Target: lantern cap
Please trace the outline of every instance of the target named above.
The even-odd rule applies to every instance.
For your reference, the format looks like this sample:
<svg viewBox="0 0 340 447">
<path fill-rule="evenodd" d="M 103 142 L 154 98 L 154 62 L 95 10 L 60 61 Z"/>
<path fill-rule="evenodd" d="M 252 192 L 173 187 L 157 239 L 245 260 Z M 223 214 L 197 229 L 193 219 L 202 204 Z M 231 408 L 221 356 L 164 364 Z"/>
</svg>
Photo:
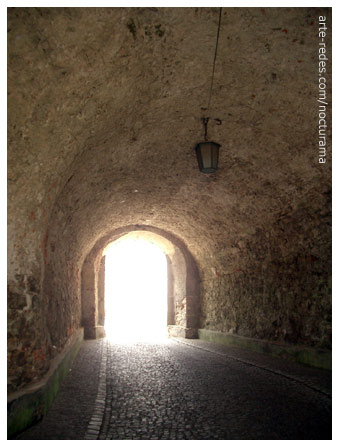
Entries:
<svg viewBox="0 0 340 447">
<path fill-rule="evenodd" d="M 202 141 L 204 142 L 197 143 L 196 148 L 201 145 L 214 145 L 220 147 L 221 145 L 215 142 L 211 141 Z"/>
</svg>

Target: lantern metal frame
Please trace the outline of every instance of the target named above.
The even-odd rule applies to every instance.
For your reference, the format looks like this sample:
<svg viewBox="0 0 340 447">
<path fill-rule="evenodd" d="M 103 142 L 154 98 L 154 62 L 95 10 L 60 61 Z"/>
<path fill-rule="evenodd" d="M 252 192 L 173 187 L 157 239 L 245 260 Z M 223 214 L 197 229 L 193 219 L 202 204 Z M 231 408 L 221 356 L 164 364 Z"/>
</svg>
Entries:
<svg viewBox="0 0 340 447">
<path fill-rule="evenodd" d="M 214 173 L 218 169 L 219 151 L 220 145 L 212 141 L 208 141 L 207 130 L 209 119 L 208 117 L 203 117 L 202 121 L 204 128 L 204 135 L 205 141 L 197 144 L 195 148 L 199 168 L 202 173 Z"/>
<path fill-rule="evenodd" d="M 220 146 L 218 143 L 205 141 L 197 144 L 195 148 L 198 164 L 199 168 L 202 173 L 214 173 L 218 169 L 219 151 Z"/>
</svg>

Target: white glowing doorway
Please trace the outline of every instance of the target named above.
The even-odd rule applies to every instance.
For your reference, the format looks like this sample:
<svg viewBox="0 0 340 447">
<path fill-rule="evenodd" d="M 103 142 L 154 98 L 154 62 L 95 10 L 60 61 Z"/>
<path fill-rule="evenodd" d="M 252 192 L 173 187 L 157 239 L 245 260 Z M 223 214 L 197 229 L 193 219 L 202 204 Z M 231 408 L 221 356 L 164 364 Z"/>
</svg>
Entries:
<svg viewBox="0 0 340 447">
<path fill-rule="evenodd" d="M 106 251 L 105 266 L 105 329 L 107 337 L 115 341 L 160 341 L 166 339 L 167 335 L 167 262 L 164 252 L 156 245 L 141 239 L 124 239 L 109 246 Z"/>
</svg>

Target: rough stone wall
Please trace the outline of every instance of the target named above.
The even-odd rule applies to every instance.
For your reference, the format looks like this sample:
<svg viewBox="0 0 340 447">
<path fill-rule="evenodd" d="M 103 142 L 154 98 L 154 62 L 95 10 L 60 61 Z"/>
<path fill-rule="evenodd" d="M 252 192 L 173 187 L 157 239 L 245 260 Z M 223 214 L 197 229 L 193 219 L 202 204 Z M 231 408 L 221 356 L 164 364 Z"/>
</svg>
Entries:
<svg viewBox="0 0 340 447">
<path fill-rule="evenodd" d="M 45 317 L 45 303 L 41 300 L 40 285 L 34 277 L 30 276 L 17 274 L 15 278 L 17 282 L 12 282 L 8 287 L 8 310 L 7 314 L 8 328 L 7 346 L 8 348 L 7 360 L 8 368 L 8 391 L 14 391 L 20 388 L 26 384 L 38 379 L 48 370 L 52 346 L 47 344 L 47 333 Z"/>
<path fill-rule="evenodd" d="M 201 284 L 202 327 L 260 337 L 329 347 L 330 300 L 328 287 L 329 267 L 329 204 L 324 198 L 331 185 L 331 155 L 329 150 L 326 165 L 318 165 L 317 136 L 317 109 L 318 15 L 326 15 L 328 27 L 327 51 L 331 54 L 331 9 L 320 8 L 223 8 L 222 21 L 208 136 L 221 145 L 219 169 L 215 175 L 203 175 L 198 170 L 193 147 L 203 138 L 201 119 L 207 105 L 218 20 L 218 8 L 10 8 L 8 14 L 8 323 L 10 390 L 18 389 L 42 376 L 51 359 L 81 322 L 81 270 L 84 259 L 98 239 L 114 229 L 136 224 L 153 226 L 168 231 L 182 240 L 197 262 Z M 326 136 L 330 143 L 330 125 Z M 331 72 L 331 59 L 326 68 Z"/>
<path fill-rule="evenodd" d="M 174 276 L 174 319 L 175 323 L 173 324 L 183 327 L 187 327 L 186 296 L 186 275 L 176 275 L 176 271 L 186 271 L 185 261 L 183 256 L 180 252 L 178 248 L 176 248 L 173 260 L 172 265 Z"/>
<path fill-rule="evenodd" d="M 257 229 L 254 235 L 245 240 L 240 240 L 235 249 L 237 253 L 230 271 L 219 271 L 202 282 L 203 296 L 209 296 L 209 300 L 204 300 L 200 324 L 204 328 L 251 337 L 331 349 L 331 215 L 330 190 L 326 189 L 311 197 L 314 202 L 319 201 L 317 213 L 309 207 L 299 207 L 281 214 L 271 226 L 263 229 Z"/>
<path fill-rule="evenodd" d="M 105 320 L 105 256 L 103 256 L 100 262 L 100 266 L 98 274 L 98 319 L 97 324 L 100 325 L 104 326 Z"/>
</svg>

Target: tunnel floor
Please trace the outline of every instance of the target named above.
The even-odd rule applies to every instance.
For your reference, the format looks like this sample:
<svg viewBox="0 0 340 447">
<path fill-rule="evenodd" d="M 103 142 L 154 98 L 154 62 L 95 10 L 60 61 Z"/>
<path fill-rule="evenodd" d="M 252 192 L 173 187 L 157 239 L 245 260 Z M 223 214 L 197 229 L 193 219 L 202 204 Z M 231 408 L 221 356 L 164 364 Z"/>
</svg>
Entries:
<svg viewBox="0 0 340 447">
<path fill-rule="evenodd" d="M 171 339 L 162 344 L 138 343 L 128 345 L 111 343 L 106 339 L 84 342 L 70 371 L 48 415 L 38 424 L 21 434 L 17 439 L 86 439 L 113 440 L 134 439 L 169 440 L 190 439 L 194 440 L 259 439 L 331 439 L 331 372 L 308 367 L 285 360 L 273 358 L 239 349 L 222 346 L 200 340 Z"/>
</svg>

